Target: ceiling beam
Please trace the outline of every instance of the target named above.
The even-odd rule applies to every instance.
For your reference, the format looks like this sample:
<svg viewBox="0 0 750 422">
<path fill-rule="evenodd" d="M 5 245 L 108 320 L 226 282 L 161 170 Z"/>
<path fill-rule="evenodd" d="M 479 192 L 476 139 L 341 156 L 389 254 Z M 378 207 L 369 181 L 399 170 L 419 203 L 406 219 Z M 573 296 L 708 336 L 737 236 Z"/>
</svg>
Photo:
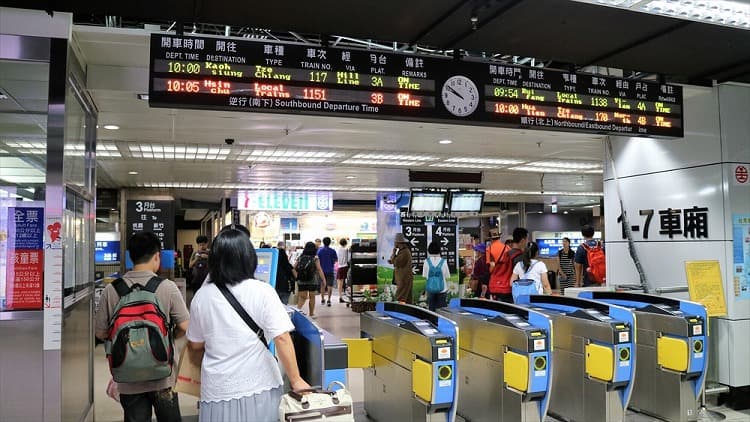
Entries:
<svg viewBox="0 0 750 422">
<path fill-rule="evenodd" d="M 442 47 L 443 50 L 454 48 L 456 44 L 464 39 L 487 24 L 495 20 L 520 3 L 521 3 L 521 0 L 508 0 L 506 4 L 488 16 L 484 19 L 480 19 L 468 30 L 446 43 Z M 470 26 L 473 23 L 469 22 Z"/>
<path fill-rule="evenodd" d="M 720 66 L 690 77 L 690 80 L 715 79 L 719 82 L 725 82 L 742 75 L 750 74 L 750 57 L 746 57 L 744 58 L 732 63 Z M 716 78 L 717 74 L 721 78 Z"/>
<path fill-rule="evenodd" d="M 413 45 L 418 44 L 421 39 L 429 33 L 437 26 L 451 16 L 461 8 L 472 0 L 464 0 L 458 2 L 455 6 L 451 8 L 417 34 L 411 41 L 409 41 L 408 45 Z"/>
</svg>

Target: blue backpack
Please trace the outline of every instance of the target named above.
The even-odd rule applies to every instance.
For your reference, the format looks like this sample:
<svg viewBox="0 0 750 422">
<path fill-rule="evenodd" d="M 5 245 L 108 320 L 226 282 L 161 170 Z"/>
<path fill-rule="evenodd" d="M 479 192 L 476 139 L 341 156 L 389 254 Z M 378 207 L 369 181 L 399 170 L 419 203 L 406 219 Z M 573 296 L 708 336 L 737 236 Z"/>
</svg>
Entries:
<svg viewBox="0 0 750 422">
<path fill-rule="evenodd" d="M 432 261 L 429 257 L 427 261 L 429 268 L 428 276 L 426 284 L 426 291 L 431 294 L 440 293 L 444 290 L 445 285 L 445 281 L 443 277 L 442 266 L 445 260 L 444 258 L 441 259 L 437 266 L 433 265 Z"/>
<path fill-rule="evenodd" d="M 517 297 L 525 295 L 535 295 L 540 293 L 537 289 L 535 280 L 527 278 L 529 273 L 533 267 L 538 261 L 530 265 L 525 274 L 523 279 L 516 280 L 512 284 L 512 295 L 514 303 L 517 303 Z"/>
</svg>

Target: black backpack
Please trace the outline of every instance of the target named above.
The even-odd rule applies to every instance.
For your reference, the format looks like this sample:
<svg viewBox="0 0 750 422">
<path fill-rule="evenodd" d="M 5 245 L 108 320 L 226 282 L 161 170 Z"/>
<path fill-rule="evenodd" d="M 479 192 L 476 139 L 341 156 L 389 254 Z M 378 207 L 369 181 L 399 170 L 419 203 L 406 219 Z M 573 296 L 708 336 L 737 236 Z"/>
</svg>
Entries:
<svg viewBox="0 0 750 422">
<path fill-rule="evenodd" d="M 309 283 L 314 281 L 315 269 L 316 269 L 315 260 L 316 256 L 303 255 L 299 257 L 297 265 L 298 269 L 297 277 L 299 281 L 305 283 L 305 282 Z"/>
<path fill-rule="evenodd" d="M 208 267 L 208 259 L 199 259 L 193 266 L 191 275 L 192 281 L 191 279 L 193 290 L 196 291 L 201 287 L 209 272 Z"/>
</svg>

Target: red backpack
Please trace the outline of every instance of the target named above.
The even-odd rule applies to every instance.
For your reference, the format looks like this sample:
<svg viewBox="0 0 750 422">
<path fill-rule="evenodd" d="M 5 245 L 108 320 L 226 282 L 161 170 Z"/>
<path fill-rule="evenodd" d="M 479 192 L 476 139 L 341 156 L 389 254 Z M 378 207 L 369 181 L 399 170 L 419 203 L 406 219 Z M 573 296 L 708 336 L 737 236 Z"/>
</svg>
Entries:
<svg viewBox="0 0 750 422">
<path fill-rule="evenodd" d="M 587 256 L 588 267 L 586 269 L 589 279 L 596 284 L 604 284 L 606 281 L 606 260 L 604 251 L 600 242 L 598 242 L 593 246 L 589 246 L 587 243 L 583 243 L 582 246 L 586 252 Z"/>
<path fill-rule="evenodd" d="M 500 256 L 498 261 L 496 261 L 494 268 L 491 274 L 488 287 L 491 294 L 507 294 L 511 293 L 511 286 L 510 281 L 513 271 L 514 266 L 513 262 L 515 258 L 522 254 L 523 252 L 519 250 L 511 250 L 510 255 L 508 252 L 508 247 L 505 246 Z M 493 258 L 490 252 L 490 259 L 494 262 L 494 256 Z"/>
</svg>

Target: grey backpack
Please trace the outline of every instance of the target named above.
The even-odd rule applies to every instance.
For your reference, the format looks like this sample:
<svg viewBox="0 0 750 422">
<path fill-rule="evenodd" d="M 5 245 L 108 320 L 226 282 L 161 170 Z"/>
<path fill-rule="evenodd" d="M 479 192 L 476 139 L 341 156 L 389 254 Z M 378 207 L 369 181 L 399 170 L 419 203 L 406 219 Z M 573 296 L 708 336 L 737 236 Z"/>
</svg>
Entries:
<svg viewBox="0 0 750 422">
<path fill-rule="evenodd" d="M 159 303 L 155 293 L 162 280 L 153 276 L 144 288 L 138 283 L 129 288 L 124 280 L 118 279 L 112 284 L 120 298 L 111 318 L 108 331 L 108 338 L 105 344 L 105 350 L 114 381 L 120 383 L 130 383 L 159 380 L 171 376 L 174 362 L 174 351 L 170 325 L 165 311 Z"/>
</svg>

